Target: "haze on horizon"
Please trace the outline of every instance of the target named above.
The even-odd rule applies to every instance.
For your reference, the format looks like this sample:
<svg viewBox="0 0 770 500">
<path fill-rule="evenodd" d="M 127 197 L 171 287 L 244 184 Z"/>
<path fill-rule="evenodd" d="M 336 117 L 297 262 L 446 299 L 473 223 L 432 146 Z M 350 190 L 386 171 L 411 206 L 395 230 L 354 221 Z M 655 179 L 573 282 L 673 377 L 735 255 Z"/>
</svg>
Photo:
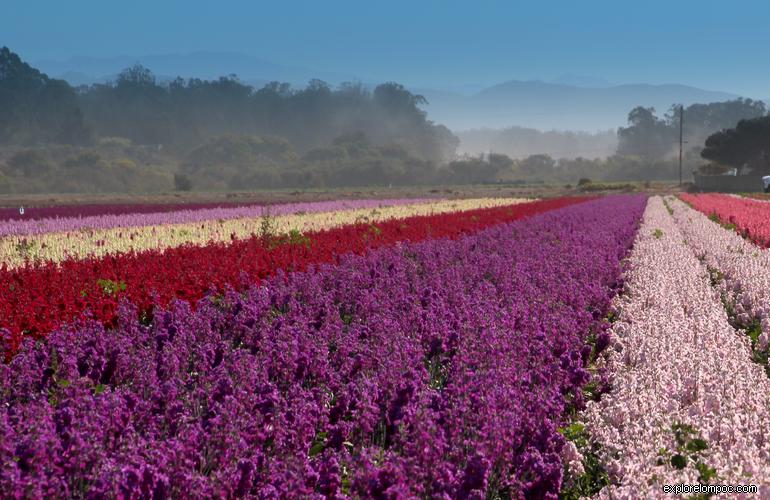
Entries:
<svg viewBox="0 0 770 500">
<path fill-rule="evenodd" d="M 590 2 L 513 2 L 491 1 L 464 2 L 427 0 L 418 3 L 398 0 L 378 4 L 341 0 L 326 2 L 299 0 L 276 3 L 237 1 L 214 3 L 172 0 L 167 2 L 135 1 L 129 5 L 89 0 L 74 3 L 34 0 L 6 0 L 0 22 L 0 44 L 12 47 L 30 61 L 65 60 L 80 56 L 107 58 L 123 55 L 136 57 L 153 54 L 185 54 L 198 51 L 238 52 L 283 66 L 304 68 L 367 82 L 397 81 L 408 86 L 470 91 L 512 80 L 665 84 L 676 83 L 760 99 L 769 97 L 770 66 L 765 64 L 770 37 L 766 22 L 770 17 L 770 4 L 757 1 L 718 2 L 706 1 Z"/>
</svg>

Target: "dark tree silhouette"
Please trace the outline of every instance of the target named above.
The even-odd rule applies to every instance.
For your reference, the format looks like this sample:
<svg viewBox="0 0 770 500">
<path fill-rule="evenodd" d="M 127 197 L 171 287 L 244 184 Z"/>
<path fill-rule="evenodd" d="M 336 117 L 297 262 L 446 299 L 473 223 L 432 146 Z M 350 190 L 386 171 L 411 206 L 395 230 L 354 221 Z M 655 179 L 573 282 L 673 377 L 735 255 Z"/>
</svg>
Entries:
<svg viewBox="0 0 770 500">
<path fill-rule="evenodd" d="M 735 128 L 721 130 L 708 137 L 700 155 L 705 159 L 721 164 L 737 168 L 739 174 L 751 170 L 764 174 L 770 173 L 770 116 L 756 118 L 739 121 Z"/>
<path fill-rule="evenodd" d="M 674 104 L 663 118 L 657 118 L 653 108 L 636 107 L 630 112 L 628 118 L 629 126 L 618 129 L 618 154 L 637 156 L 647 160 L 661 159 L 676 152 L 678 148 L 680 118 L 679 105 Z M 684 109 L 684 139 L 690 147 L 698 148 L 711 133 L 730 127 L 734 127 L 739 120 L 760 117 L 767 114 L 767 107 L 763 102 L 740 98 L 735 100 L 705 104 L 693 104 Z"/>
<path fill-rule="evenodd" d="M 273 82 L 258 90 L 239 81 L 234 74 L 212 81 L 176 79 L 166 85 L 159 84 L 150 71 L 139 64 L 122 72 L 114 83 L 95 85 L 81 89 L 80 99 L 86 118 L 98 135 L 127 137 L 137 144 L 167 145 L 180 152 L 186 152 L 210 138 L 225 134 L 237 134 L 285 137 L 301 153 L 328 145 L 334 138 L 347 133 L 362 132 L 376 145 L 398 144 L 420 159 L 444 162 L 453 155 L 458 141 L 445 127 L 433 124 L 419 107 L 427 101 L 422 97 L 411 93 L 398 84 L 389 83 L 378 86 L 371 93 L 361 86 L 346 84 L 335 90 L 321 80 L 311 80 L 305 88 L 294 90 L 288 84 Z"/>
<path fill-rule="evenodd" d="M 663 156 L 672 149 L 675 141 L 674 131 L 666 122 L 656 116 L 654 108 L 645 108 L 640 106 L 633 109 L 628 116 L 628 127 L 618 129 L 618 154 L 624 155 L 637 156 L 644 158 L 658 158 Z"/>
<path fill-rule="evenodd" d="M 47 143 L 81 144 L 89 141 L 89 133 L 85 125 L 74 90 L 64 81 L 52 79 L 25 63 L 5 46 L 0 51 L 0 143 L 32 144 Z"/>
</svg>

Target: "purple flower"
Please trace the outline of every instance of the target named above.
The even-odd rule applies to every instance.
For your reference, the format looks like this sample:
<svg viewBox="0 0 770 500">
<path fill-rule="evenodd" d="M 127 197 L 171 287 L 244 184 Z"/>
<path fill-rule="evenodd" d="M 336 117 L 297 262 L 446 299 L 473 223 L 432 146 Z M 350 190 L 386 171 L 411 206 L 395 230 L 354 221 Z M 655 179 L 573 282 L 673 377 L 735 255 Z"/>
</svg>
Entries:
<svg viewBox="0 0 770 500">
<path fill-rule="evenodd" d="M 285 496 L 476 497 L 503 492 L 516 496 L 555 497 L 561 484 L 563 439 L 557 429 L 565 423 L 569 406 L 588 379 L 583 349 L 609 309 L 624 258 L 632 243 L 645 198 L 625 195 L 592 201 L 487 229 L 457 240 L 442 239 L 382 248 L 364 256 L 345 256 L 338 266 L 324 265 L 303 273 L 282 274 L 243 293 L 229 291 L 219 300 L 202 299 L 194 308 L 180 300 L 155 313 L 151 326 L 142 326 L 128 303 L 122 306 L 117 328 L 108 330 L 94 322 L 62 328 L 41 342 L 28 341 L 11 361 L 0 370 L 0 490 L 15 495 L 45 496 L 49 493 L 90 496 L 254 496 L 268 498 Z"/>
</svg>

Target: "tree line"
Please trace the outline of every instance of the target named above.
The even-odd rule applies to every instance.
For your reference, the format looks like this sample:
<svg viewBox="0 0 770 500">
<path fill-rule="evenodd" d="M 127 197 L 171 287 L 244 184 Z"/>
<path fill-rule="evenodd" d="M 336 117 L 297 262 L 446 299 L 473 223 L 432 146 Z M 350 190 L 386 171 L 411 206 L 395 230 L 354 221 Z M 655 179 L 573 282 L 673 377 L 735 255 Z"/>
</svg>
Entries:
<svg viewBox="0 0 770 500">
<path fill-rule="evenodd" d="M 751 174 L 770 175 L 770 118 L 765 102 L 740 98 L 735 100 L 706 104 L 694 104 L 683 109 L 683 134 L 684 148 L 687 157 L 698 156 L 707 162 L 700 161 L 695 167 L 701 174 L 720 175 L 732 170 L 738 175 Z M 653 108 L 637 107 L 628 114 L 628 127 L 621 127 L 618 131 L 618 155 L 633 156 L 659 161 L 672 158 L 678 151 L 682 109 L 677 105 L 673 105 L 662 118 L 657 117 Z"/>
<path fill-rule="evenodd" d="M 458 140 L 446 127 L 432 123 L 420 107 L 427 102 L 395 82 L 384 83 L 370 90 L 360 84 L 348 83 L 333 89 L 323 81 L 313 79 L 304 89 L 293 89 L 287 83 L 272 82 L 259 89 L 240 82 L 234 74 L 211 81 L 179 78 L 167 83 L 159 83 L 149 69 L 138 64 L 121 72 L 114 81 L 73 88 L 63 81 L 50 78 L 21 60 L 18 55 L 3 47 L 0 51 L 0 143 L 31 145 L 53 143 L 77 145 L 90 145 L 105 137 L 128 138 L 133 144 L 159 146 L 177 153 L 185 153 L 210 138 L 226 134 L 277 136 L 287 139 L 299 153 L 331 143 L 338 136 L 361 132 L 377 145 L 395 144 L 402 147 L 415 157 L 436 162 L 446 161 L 454 155 Z"/>
</svg>

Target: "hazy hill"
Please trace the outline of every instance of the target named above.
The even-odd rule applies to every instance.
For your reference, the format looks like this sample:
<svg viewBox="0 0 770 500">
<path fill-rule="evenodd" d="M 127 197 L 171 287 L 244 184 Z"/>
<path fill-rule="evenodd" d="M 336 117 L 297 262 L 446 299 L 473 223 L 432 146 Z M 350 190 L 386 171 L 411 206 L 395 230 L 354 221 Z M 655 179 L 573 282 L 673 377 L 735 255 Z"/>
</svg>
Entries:
<svg viewBox="0 0 770 500">
<path fill-rule="evenodd" d="M 625 125 L 628 112 L 636 106 L 654 107 L 662 114 L 674 103 L 688 104 L 723 101 L 739 97 L 730 93 L 706 90 L 679 84 L 656 85 L 644 84 L 617 85 L 603 88 L 550 83 L 539 81 L 518 81 L 514 80 L 487 88 L 470 96 L 450 92 L 427 89 L 416 90 L 427 98 L 430 104 L 426 108 L 431 119 L 455 130 L 489 127 L 502 128 L 516 125 L 545 130 L 551 129 L 585 131 L 598 131 Z"/>
</svg>

